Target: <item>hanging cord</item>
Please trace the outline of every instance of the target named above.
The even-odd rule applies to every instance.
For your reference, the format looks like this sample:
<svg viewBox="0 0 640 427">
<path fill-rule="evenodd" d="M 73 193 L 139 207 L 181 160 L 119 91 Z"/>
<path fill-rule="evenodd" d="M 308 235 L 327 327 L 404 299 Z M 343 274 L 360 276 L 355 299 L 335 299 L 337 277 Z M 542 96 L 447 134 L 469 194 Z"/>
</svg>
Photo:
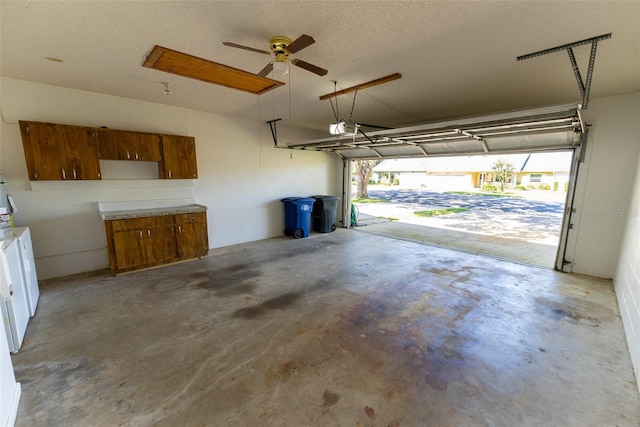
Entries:
<svg viewBox="0 0 640 427">
<path fill-rule="evenodd" d="M 334 98 L 336 99 L 336 103 L 335 108 L 331 97 L 329 99 L 335 118 L 337 124 L 339 121 L 338 103 L 337 100 L 337 92 L 336 88 L 337 84 L 337 81 L 334 81 Z"/>
<path fill-rule="evenodd" d="M 271 91 L 272 99 L 272 117 L 275 118 L 275 107 L 276 103 L 275 94 L 276 91 Z"/>
<path fill-rule="evenodd" d="M 288 88 L 288 100 L 289 116 L 291 119 L 291 74 L 289 71 L 288 76 L 289 81 Z"/>
<path fill-rule="evenodd" d="M 381 100 L 375 96 L 370 93 L 369 91 L 365 90 L 365 94 L 369 96 L 372 99 L 378 102 L 391 110 L 396 112 L 405 117 L 410 119 L 414 121 L 419 121 L 420 119 L 416 117 L 414 117 L 399 109 Z"/>
<path fill-rule="evenodd" d="M 258 121 L 257 120 L 258 126 L 258 131 L 259 153 L 259 164 L 262 164 L 262 135 L 261 131 L 262 123 L 262 114 L 261 107 L 260 98 L 258 95 L 257 99 Z"/>
<path fill-rule="evenodd" d="M 349 123 L 352 123 L 352 118 L 355 106 L 357 94 L 358 93 L 358 89 L 356 86 L 356 88 L 353 99 L 352 106 L 349 118 Z"/>
</svg>

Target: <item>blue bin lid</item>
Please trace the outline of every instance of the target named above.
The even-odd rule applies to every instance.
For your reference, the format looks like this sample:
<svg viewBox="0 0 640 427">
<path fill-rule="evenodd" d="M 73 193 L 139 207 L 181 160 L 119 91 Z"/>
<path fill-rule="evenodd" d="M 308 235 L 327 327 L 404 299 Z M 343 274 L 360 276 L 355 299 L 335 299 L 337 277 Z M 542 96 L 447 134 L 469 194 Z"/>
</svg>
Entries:
<svg viewBox="0 0 640 427">
<path fill-rule="evenodd" d="M 298 199 L 294 201 L 297 203 L 307 203 L 311 204 L 315 203 L 315 199 L 313 198 L 296 198 Z"/>
</svg>

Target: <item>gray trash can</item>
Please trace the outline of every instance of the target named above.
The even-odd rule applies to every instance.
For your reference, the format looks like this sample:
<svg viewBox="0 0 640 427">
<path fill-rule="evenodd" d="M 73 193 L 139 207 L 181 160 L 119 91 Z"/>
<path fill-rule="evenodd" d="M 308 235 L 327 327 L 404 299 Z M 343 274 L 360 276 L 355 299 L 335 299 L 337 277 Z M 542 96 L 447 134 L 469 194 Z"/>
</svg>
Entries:
<svg viewBox="0 0 640 427">
<path fill-rule="evenodd" d="M 312 227 L 314 231 L 324 233 L 332 232 L 336 230 L 336 219 L 337 203 L 340 197 L 322 195 L 312 196 L 315 201 L 312 214 Z"/>
</svg>

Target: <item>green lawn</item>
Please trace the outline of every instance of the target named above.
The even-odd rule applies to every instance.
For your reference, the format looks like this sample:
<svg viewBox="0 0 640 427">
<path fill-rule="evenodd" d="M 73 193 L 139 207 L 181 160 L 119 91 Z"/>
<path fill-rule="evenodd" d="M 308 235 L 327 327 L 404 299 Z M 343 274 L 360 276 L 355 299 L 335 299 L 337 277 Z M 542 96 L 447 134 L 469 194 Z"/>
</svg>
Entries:
<svg viewBox="0 0 640 427">
<path fill-rule="evenodd" d="M 353 198 L 352 201 L 354 203 L 385 203 L 390 202 L 390 199 L 374 198 L 367 198 L 363 199 L 357 198 Z"/>
<path fill-rule="evenodd" d="M 500 193 L 475 192 L 459 191 L 447 191 L 443 194 L 464 195 L 474 196 L 497 197 L 523 198 L 522 197 L 510 192 Z"/>
<path fill-rule="evenodd" d="M 464 208 L 445 208 L 447 209 L 428 210 L 415 212 L 414 214 L 421 217 L 431 217 L 443 215 L 468 211 L 470 209 Z"/>
</svg>

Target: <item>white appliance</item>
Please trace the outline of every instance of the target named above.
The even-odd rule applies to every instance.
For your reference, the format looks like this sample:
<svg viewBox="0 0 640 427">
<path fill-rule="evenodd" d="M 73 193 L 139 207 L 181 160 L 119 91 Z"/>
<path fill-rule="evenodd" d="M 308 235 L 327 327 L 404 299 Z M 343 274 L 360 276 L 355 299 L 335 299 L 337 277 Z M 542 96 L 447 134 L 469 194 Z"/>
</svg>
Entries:
<svg viewBox="0 0 640 427">
<path fill-rule="evenodd" d="M 29 227 L 14 227 L 12 231 L 13 236 L 17 237 L 19 244 L 18 248 L 20 253 L 21 267 L 23 275 L 23 280 L 26 291 L 27 299 L 29 310 L 29 316 L 34 317 L 40 294 L 38 283 L 37 274 L 34 259 L 33 249 Z"/>
<path fill-rule="evenodd" d="M 7 184 L 5 179 L 3 175 L 0 175 L 0 229 L 7 228 L 12 226 L 12 214 L 15 210 L 15 204 L 12 197 L 8 194 L 7 189 Z"/>
<path fill-rule="evenodd" d="M 8 343 L 9 351 L 16 352 L 20 349 L 26 330 L 30 315 L 28 299 L 26 290 L 23 279 L 22 265 L 19 247 L 20 243 L 18 238 L 12 237 L 0 241 L 0 295 L 2 295 L 0 303 L 0 310 L 2 314 L 3 324 Z"/>
<path fill-rule="evenodd" d="M 8 343 L 6 338 L 4 329 L 0 327 L 0 427 L 13 427 L 16 419 L 21 392 L 21 384 L 16 381 L 9 351 Z"/>
</svg>

